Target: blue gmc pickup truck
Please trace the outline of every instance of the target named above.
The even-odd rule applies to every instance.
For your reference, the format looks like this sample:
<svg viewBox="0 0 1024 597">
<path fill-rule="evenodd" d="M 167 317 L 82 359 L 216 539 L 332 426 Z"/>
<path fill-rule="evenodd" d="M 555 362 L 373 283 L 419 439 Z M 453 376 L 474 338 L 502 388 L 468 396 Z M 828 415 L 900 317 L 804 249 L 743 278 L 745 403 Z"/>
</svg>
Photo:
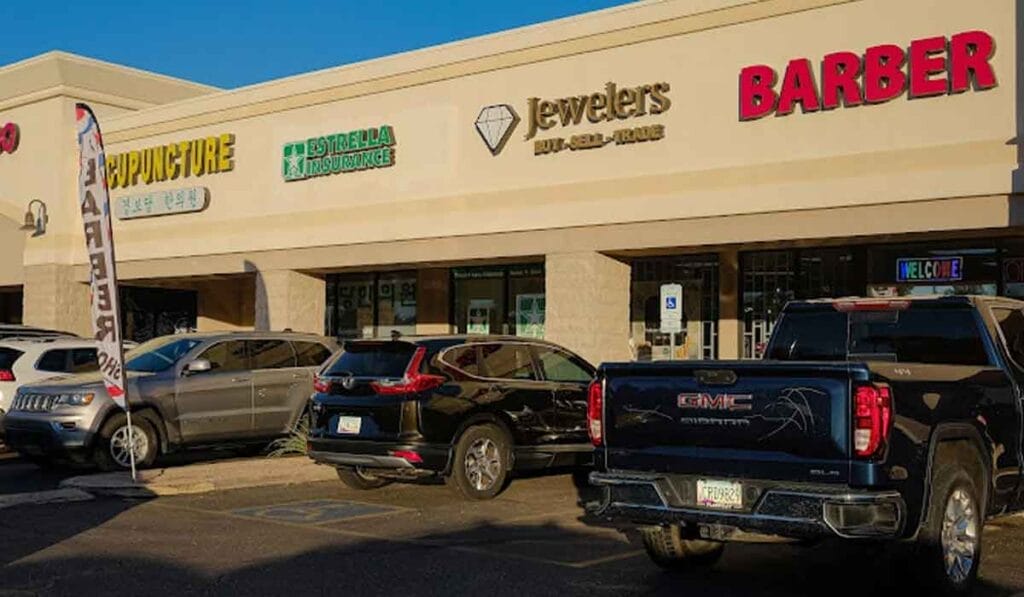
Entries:
<svg viewBox="0 0 1024 597">
<path fill-rule="evenodd" d="M 589 391 L 589 431 L 598 453 L 591 483 L 601 488 L 601 498 L 590 504 L 591 518 L 621 530 L 639 530 L 651 559 L 665 568 L 711 566 L 729 541 L 790 540 L 807 544 L 826 538 L 910 543 L 922 575 L 940 593 L 959 594 L 971 591 L 980 565 L 982 531 L 986 520 L 1024 507 L 1022 476 L 1022 398 L 1024 390 L 1024 303 L 1008 299 L 976 297 L 794 301 L 780 315 L 763 361 L 709 361 L 603 364 Z"/>
</svg>

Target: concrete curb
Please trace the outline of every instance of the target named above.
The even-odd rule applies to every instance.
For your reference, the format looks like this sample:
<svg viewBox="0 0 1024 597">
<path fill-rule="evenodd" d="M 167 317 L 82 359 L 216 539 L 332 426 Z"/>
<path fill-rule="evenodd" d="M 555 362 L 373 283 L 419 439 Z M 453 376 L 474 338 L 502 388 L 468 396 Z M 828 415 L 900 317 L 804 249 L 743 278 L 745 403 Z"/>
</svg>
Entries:
<svg viewBox="0 0 1024 597">
<path fill-rule="evenodd" d="M 89 501 L 95 498 L 91 493 L 76 489 L 68 488 L 56 490 L 15 494 L 3 496 L 0 496 L 0 509 L 24 505 L 37 505 L 57 503 Z"/>
<path fill-rule="evenodd" d="M 72 489 L 99 496 L 142 498 L 198 494 L 228 490 L 337 480 L 333 468 L 320 466 L 303 457 L 274 459 L 254 459 L 204 464 L 196 464 L 169 468 L 140 471 L 138 482 L 132 481 L 129 473 L 124 472 L 96 474 L 74 477 L 64 480 L 59 486 L 64 489 Z"/>
</svg>

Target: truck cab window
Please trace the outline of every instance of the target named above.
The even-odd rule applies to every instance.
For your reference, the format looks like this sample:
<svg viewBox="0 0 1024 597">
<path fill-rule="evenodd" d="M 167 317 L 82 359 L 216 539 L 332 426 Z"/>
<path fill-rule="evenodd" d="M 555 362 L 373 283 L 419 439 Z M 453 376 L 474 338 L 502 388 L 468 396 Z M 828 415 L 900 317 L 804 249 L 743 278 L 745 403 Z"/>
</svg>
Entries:
<svg viewBox="0 0 1024 597">
<path fill-rule="evenodd" d="M 1020 310 L 1003 308 L 994 308 L 993 312 L 1006 343 L 1006 347 L 1010 357 L 1019 368 L 1024 368 L 1024 314 Z"/>
</svg>

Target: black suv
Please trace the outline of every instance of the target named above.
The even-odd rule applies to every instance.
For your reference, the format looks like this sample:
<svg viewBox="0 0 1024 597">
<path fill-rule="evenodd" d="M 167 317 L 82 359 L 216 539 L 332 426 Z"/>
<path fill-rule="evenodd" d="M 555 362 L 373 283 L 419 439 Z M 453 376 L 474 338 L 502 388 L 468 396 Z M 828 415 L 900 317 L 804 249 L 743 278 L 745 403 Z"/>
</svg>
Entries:
<svg viewBox="0 0 1024 597">
<path fill-rule="evenodd" d="M 490 499 L 504 489 L 512 471 L 591 464 L 593 449 L 586 432 L 587 388 L 596 370 L 585 360 L 558 345 L 539 340 L 490 336 L 446 336 L 346 342 L 343 350 L 325 364 L 315 380 L 311 408 L 310 457 L 318 463 L 336 466 L 341 481 L 356 489 L 373 489 L 394 481 L 443 476 L 451 486 L 470 499 Z"/>
</svg>

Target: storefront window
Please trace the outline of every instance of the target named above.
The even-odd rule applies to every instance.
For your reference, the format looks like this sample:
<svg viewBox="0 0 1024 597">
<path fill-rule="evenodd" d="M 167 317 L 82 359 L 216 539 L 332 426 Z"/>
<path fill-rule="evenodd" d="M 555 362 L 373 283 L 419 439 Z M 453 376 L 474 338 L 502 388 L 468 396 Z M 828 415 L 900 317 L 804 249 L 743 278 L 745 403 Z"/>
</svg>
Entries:
<svg viewBox="0 0 1024 597">
<path fill-rule="evenodd" d="M 381 274 L 378 279 L 377 288 L 377 321 L 378 335 L 385 335 L 395 332 L 405 335 L 411 335 L 416 333 L 416 321 L 417 305 L 416 301 L 417 279 L 415 273 L 397 273 L 393 274 Z"/>
<path fill-rule="evenodd" d="M 660 332 L 660 289 L 663 284 L 680 284 L 683 288 L 683 321 L 682 332 L 675 334 L 675 359 L 713 359 L 717 357 L 717 327 L 719 303 L 718 272 L 718 260 L 716 255 L 703 255 L 642 259 L 634 261 L 631 268 L 631 341 L 636 359 L 645 361 L 671 358 L 672 335 Z"/>
<path fill-rule="evenodd" d="M 414 334 L 416 330 L 416 291 L 417 277 L 415 271 L 378 274 L 332 275 L 327 277 L 326 317 L 325 326 L 329 335 L 340 338 L 366 338 L 388 336 L 394 331 L 404 335 Z"/>
<path fill-rule="evenodd" d="M 863 294 L 865 282 L 863 249 L 847 248 L 816 248 L 796 250 L 752 252 L 743 254 L 741 262 L 742 274 L 742 296 L 744 327 L 744 341 L 743 354 L 745 358 L 757 358 L 761 356 L 780 312 L 787 302 L 797 299 L 832 298 Z"/>
<path fill-rule="evenodd" d="M 453 302 L 453 320 L 457 333 L 478 334 L 505 334 L 543 338 L 545 329 L 545 286 L 543 265 L 529 265 L 474 268 L 457 268 L 452 270 Z"/>
<path fill-rule="evenodd" d="M 21 324 L 23 315 L 23 292 L 19 290 L 13 290 L 9 291 L 0 291 L 0 323 L 11 324 Z"/>
<path fill-rule="evenodd" d="M 1006 296 L 1024 300 L 1024 243 L 1012 241 L 1006 244 L 1001 267 L 1002 283 L 1002 293 Z"/>
<path fill-rule="evenodd" d="M 197 292 L 190 290 L 121 286 L 120 293 L 122 326 L 124 338 L 136 342 L 143 342 L 159 336 L 196 331 L 197 325 Z"/>
</svg>

